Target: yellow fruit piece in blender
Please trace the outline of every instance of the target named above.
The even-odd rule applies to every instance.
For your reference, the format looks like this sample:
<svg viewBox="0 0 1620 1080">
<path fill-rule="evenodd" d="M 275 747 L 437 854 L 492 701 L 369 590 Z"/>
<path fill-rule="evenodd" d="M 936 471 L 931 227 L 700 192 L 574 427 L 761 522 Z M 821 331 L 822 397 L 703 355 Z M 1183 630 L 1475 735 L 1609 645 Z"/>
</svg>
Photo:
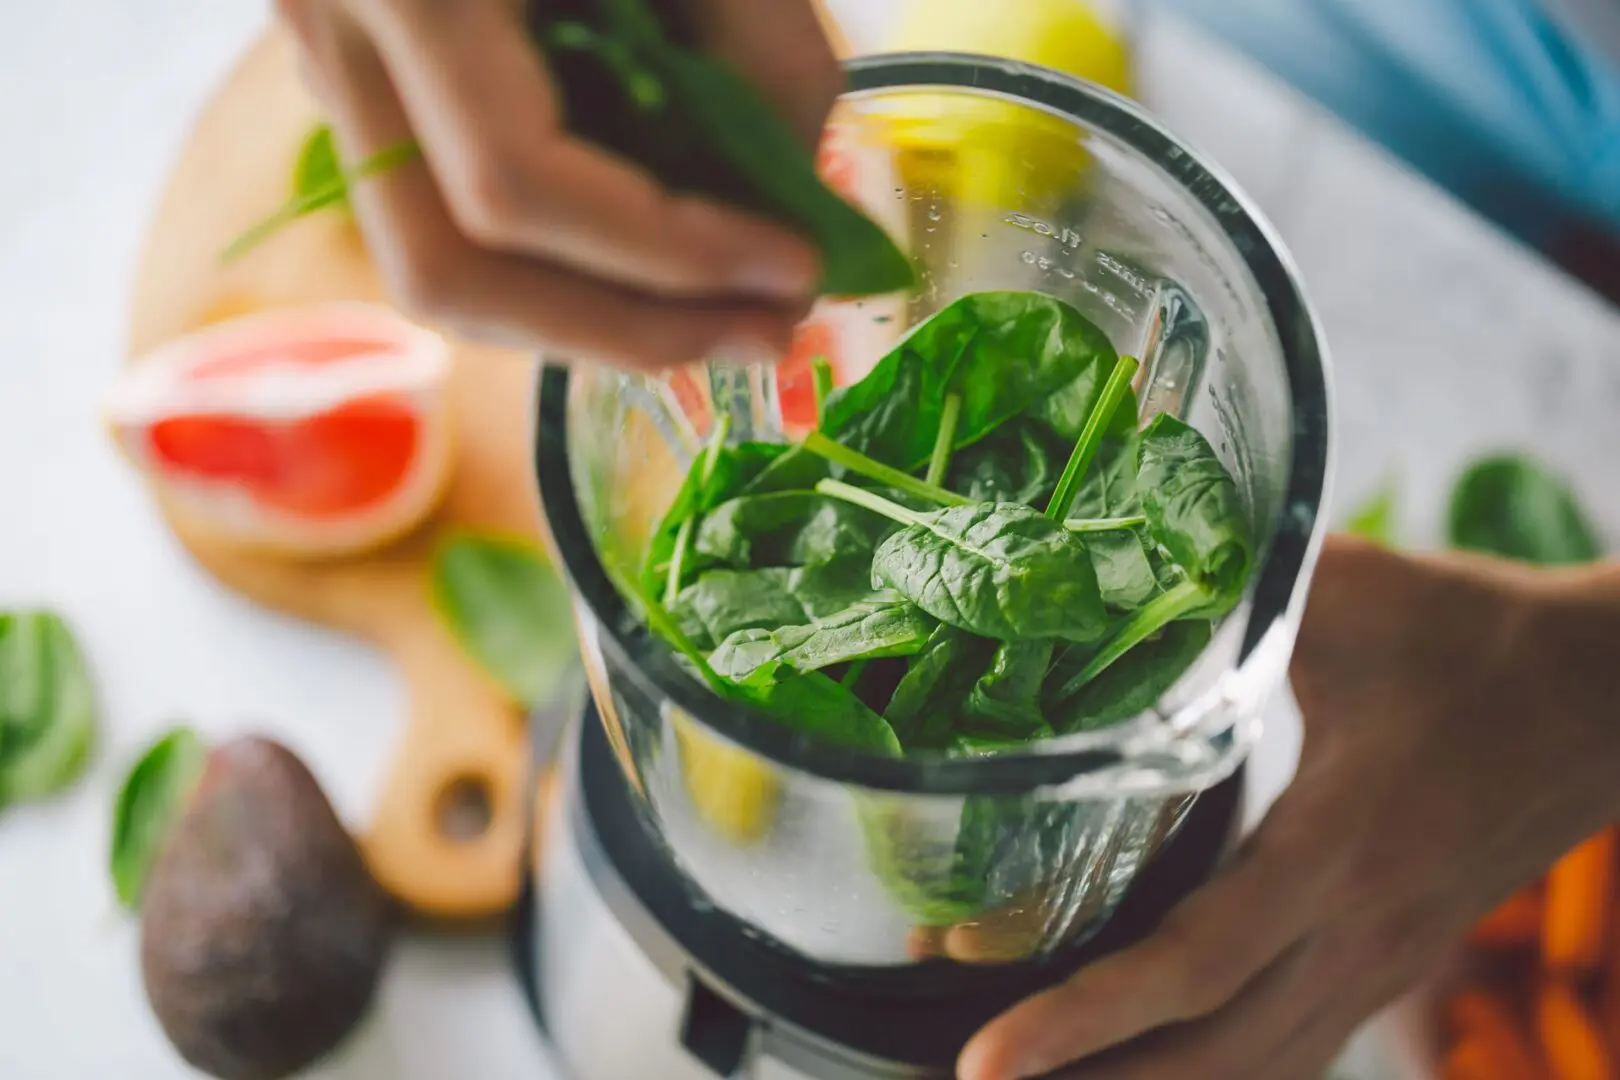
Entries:
<svg viewBox="0 0 1620 1080">
<path fill-rule="evenodd" d="M 765 838 L 773 824 L 782 789 L 771 767 L 755 756 L 710 735 L 695 722 L 671 707 L 671 718 L 688 796 L 701 817 L 720 834 L 735 844 L 750 844 Z"/>
<path fill-rule="evenodd" d="M 1081 185 L 1090 159 L 1068 124 L 1030 107 L 935 93 L 902 96 L 876 111 L 888 122 L 906 180 L 914 188 L 930 188 L 963 204 L 1001 208 L 1023 208 L 1068 194 Z M 982 54 L 1040 65 L 1129 95 L 1133 88 L 1131 54 L 1124 35 L 1104 22 L 1085 0 L 907 0 L 889 51 L 943 51 Z"/>
</svg>

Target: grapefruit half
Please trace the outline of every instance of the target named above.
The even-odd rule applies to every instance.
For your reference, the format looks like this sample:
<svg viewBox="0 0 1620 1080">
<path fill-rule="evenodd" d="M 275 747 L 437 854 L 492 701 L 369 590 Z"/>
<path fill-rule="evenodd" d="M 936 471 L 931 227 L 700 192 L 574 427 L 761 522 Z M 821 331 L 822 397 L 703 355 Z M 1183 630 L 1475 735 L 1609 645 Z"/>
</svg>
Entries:
<svg viewBox="0 0 1620 1080">
<path fill-rule="evenodd" d="M 115 441 L 166 502 L 187 523 L 238 545 L 306 557 L 350 555 L 380 546 L 410 530 L 432 511 L 448 481 L 452 456 L 446 390 L 451 357 L 445 340 L 380 305 L 334 303 L 267 311 L 214 324 L 161 345 L 132 364 L 111 395 L 106 413 Z"/>
</svg>

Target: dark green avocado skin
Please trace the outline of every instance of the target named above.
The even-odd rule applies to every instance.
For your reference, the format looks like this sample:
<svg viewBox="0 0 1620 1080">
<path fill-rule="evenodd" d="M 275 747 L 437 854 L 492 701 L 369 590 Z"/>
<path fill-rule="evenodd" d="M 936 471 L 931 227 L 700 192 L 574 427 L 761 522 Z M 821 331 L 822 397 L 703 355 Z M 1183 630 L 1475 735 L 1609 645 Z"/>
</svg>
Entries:
<svg viewBox="0 0 1620 1080">
<path fill-rule="evenodd" d="M 368 872 L 360 852 L 307 767 L 284 746 L 249 736 L 211 750 L 193 798 L 173 829 L 151 873 L 141 907 L 141 966 L 147 999 L 168 1038 L 188 1064 L 221 1080 L 280 1080 L 308 1066 L 337 1046 L 369 1010 L 393 934 L 393 905 Z"/>
</svg>

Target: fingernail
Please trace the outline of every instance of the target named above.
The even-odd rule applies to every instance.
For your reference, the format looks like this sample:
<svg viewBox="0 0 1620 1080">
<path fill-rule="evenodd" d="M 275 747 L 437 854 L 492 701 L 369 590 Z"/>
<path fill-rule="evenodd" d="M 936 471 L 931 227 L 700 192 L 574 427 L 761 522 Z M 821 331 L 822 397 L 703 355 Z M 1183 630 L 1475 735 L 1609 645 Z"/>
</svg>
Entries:
<svg viewBox="0 0 1620 1080">
<path fill-rule="evenodd" d="M 734 287 L 750 294 L 789 300 L 795 300 L 813 295 L 819 283 L 820 271 L 819 262 L 809 250 L 794 246 L 785 245 L 781 248 L 752 254 L 742 265 L 734 281 Z"/>
</svg>

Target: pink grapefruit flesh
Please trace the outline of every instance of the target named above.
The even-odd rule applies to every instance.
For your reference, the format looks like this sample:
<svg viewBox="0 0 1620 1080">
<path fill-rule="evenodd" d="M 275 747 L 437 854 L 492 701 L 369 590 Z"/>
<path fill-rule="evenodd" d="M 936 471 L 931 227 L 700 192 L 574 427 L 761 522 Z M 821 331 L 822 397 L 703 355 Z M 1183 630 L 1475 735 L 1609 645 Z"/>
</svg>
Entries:
<svg viewBox="0 0 1620 1080">
<path fill-rule="evenodd" d="M 444 390 L 450 359 L 444 341 L 383 307 L 364 304 L 332 304 L 270 311 L 220 323 L 172 341 L 139 360 L 116 388 L 108 413 L 119 445 L 174 508 L 194 526 L 239 544 L 306 556 L 343 555 L 373 548 L 410 530 L 432 510 L 448 478 L 451 454 Z"/>
</svg>

